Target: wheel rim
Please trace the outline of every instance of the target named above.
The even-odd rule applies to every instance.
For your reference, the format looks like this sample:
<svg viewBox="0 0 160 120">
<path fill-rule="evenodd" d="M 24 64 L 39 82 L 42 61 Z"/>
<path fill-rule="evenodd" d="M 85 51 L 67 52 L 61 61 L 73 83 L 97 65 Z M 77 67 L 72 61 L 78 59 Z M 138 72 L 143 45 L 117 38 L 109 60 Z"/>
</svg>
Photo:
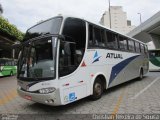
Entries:
<svg viewBox="0 0 160 120">
<path fill-rule="evenodd" d="M 102 87 L 100 83 L 96 83 L 95 86 L 95 93 L 97 96 L 101 95 L 102 91 Z"/>
</svg>

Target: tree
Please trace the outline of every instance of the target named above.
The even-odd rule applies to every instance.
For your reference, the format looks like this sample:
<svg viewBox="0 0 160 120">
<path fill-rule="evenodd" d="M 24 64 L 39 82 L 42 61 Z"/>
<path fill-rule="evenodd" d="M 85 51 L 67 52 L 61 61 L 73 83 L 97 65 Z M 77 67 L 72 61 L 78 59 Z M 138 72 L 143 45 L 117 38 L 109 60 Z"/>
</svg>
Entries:
<svg viewBox="0 0 160 120">
<path fill-rule="evenodd" d="M 11 24 L 5 19 L 1 17 L 0 18 L 0 33 L 1 35 L 9 37 L 10 39 L 22 41 L 23 39 L 24 34 L 19 30 L 18 30 L 16 26 Z"/>
</svg>

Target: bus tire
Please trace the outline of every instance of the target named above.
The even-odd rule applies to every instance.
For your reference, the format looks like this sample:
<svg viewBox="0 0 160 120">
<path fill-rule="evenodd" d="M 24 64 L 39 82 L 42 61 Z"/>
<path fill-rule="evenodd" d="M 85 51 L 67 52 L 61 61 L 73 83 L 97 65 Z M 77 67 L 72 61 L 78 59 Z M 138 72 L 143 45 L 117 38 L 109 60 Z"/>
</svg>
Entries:
<svg viewBox="0 0 160 120">
<path fill-rule="evenodd" d="M 96 100 L 100 99 L 103 93 L 103 87 L 101 79 L 99 77 L 97 78 L 96 79 L 93 85 L 93 94 L 90 96 L 91 100 Z"/>
<path fill-rule="evenodd" d="M 140 69 L 139 79 L 142 80 L 143 78 L 143 68 Z"/>
<path fill-rule="evenodd" d="M 11 70 L 10 75 L 11 76 L 13 76 L 13 72 Z"/>
</svg>

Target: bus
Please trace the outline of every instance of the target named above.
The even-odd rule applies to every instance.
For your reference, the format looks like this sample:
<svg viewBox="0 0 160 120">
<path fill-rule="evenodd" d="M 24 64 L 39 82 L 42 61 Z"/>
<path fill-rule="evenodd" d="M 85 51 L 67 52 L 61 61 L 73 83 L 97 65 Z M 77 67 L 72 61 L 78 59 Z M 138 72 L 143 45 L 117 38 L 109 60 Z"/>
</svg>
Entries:
<svg viewBox="0 0 160 120">
<path fill-rule="evenodd" d="M 89 97 L 93 100 L 99 99 L 102 95 L 104 90 L 133 79 L 138 77 L 142 79 L 144 74 L 148 72 L 149 63 L 148 58 L 148 50 L 146 44 L 135 39 L 126 36 L 104 27 L 80 18 L 68 16 L 57 16 L 37 24 L 27 30 L 22 47 L 21 54 L 19 55 L 17 81 L 18 79 L 18 87 L 17 89 L 18 93 L 22 98 L 40 103 L 54 106 L 65 105 L 81 99 L 85 97 Z"/>
<path fill-rule="evenodd" d="M 160 71 L 160 49 L 155 49 L 153 50 L 149 50 L 149 71 Z"/>
<path fill-rule="evenodd" d="M 0 58 L 0 77 L 7 76 L 12 76 L 16 74 L 17 72 L 17 60 L 12 59 L 8 58 Z"/>
</svg>

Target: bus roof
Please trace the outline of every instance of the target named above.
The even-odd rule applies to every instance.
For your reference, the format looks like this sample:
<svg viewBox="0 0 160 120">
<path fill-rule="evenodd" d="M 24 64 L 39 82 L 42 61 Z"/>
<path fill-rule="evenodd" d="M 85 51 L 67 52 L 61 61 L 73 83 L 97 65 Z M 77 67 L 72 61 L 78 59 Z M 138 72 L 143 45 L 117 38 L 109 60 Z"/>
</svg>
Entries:
<svg viewBox="0 0 160 120">
<path fill-rule="evenodd" d="M 42 23 L 52 19 L 55 18 L 62 17 L 64 19 L 71 18 L 75 18 L 80 19 L 84 21 L 95 25 L 101 27 L 110 31 L 121 35 L 125 37 L 129 38 L 138 42 L 146 45 L 145 43 L 136 39 L 129 36 L 123 34 L 112 29 L 108 28 L 104 26 L 99 23 L 90 22 L 90 21 L 83 18 L 78 17 L 69 15 L 57 15 L 59 16 L 52 17 L 43 21 L 40 22 L 29 28 L 27 31 L 36 26 Z"/>
<path fill-rule="evenodd" d="M 160 49 L 150 49 L 147 51 L 160 51 Z"/>
</svg>

